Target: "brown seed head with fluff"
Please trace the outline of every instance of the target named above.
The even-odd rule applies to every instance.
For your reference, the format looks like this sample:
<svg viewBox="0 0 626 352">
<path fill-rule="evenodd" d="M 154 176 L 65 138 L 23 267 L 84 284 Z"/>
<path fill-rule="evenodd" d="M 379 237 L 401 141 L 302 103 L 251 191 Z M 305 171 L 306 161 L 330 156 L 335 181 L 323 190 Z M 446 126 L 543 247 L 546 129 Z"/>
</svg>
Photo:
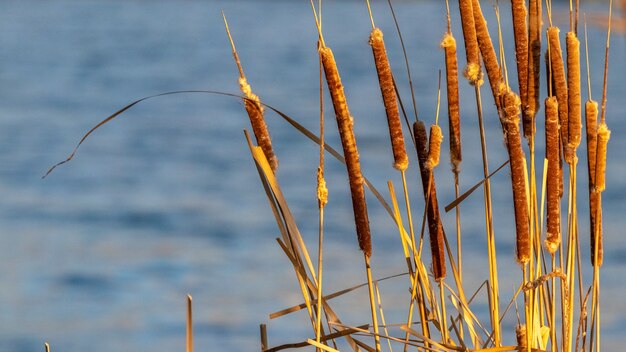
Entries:
<svg viewBox="0 0 626 352">
<path fill-rule="evenodd" d="M 431 125 L 430 132 L 429 145 L 428 154 L 428 158 L 425 165 L 429 170 L 433 170 L 439 164 L 440 160 L 441 149 L 441 145 L 443 138 L 443 134 L 441 128 L 437 125 Z"/>
<path fill-rule="evenodd" d="M 258 96 L 252 92 L 251 88 L 244 76 L 239 79 L 240 88 L 246 98 L 244 102 L 245 108 L 248 114 L 255 137 L 259 145 L 263 151 L 271 167 L 272 171 L 276 172 L 278 165 L 278 160 L 273 150 L 270 136 L 264 117 L 264 109 Z"/>
<path fill-rule="evenodd" d="M 580 65 L 580 43 L 574 32 L 568 32 L 566 36 L 568 89 L 568 108 L 569 118 L 568 116 L 569 127 L 568 146 L 571 151 L 571 155 L 566 155 L 566 162 L 573 164 L 576 150 L 581 142 L 582 129 L 581 110 L 581 88 Z"/>
<path fill-rule="evenodd" d="M 561 136 L 563 147 L 568 146 L 569 140 L 569 132 L 568 91 L 568 87 L 566 78 L 565 69 L 560 42 L 559 35 L 560 30 L 556 27 L 548 27 L 549 52 L 551 71 L 554 84 L 553 87 L 558 103 L 558 110 L 559 122 L 561 130 Z"/>
<path fill-rule="evenodd" d="M 358 242 L 360 248 L 368 258 L 372 255 L 371 237 L 364 188 L 364 182 L 361 172 L 358 152 L 353 129 L 353 119 L 349 111 L 343 87 L 333 54 L 330 48 L 322 46 L 319 50 L 325 75 L 335 112 L 348 173 Z"/>
<path fill-rule="evenodd" d="M 444 49 L 446 66 L 446 80 L 449 123 L 450 147 L 450 156 L 453 172 L 460 173 L 460 166 L 462 159 L 460 129 L 460 117 L 458 77 L 458 68 L 457 59 L 456 42 L 451 33 L 447 33 L 441 43 L 441 47 Z"/>
<path fill-rule="evenodd" d="M 603 192 L 606 188 L 606 172 L 607 150 L 608 142 L 610 138 L 611 132 L 606 124 L 601 122 L 598 127 L 597 138 L 596 170 L 595 175 L 595 192 Z"/>
<path fill-rule="evenodd" d="M 472 7 L 474 15 L 474 19 L 478 44 L 483 60 L 496 106 L 500 109 L 500 95 L 506 91 L 506 87 L 492 41 L 488 29 L 487 23 L 484 17 L 478 0 L 472 0 Z"/>
<path fill-rule="evenodd" d="M 464 75 L 472 85 L 481 85 L 482 83 L 481 71 L 479 57 L 479 51 L 474 20 L 472 4 L 472 0 L 459 0 L 459 8 L 461 16 L 461 20 L 464 39 L 467 64 L 464 71 Z"/>
<path fill-rule="evenodd" d="M 546 190 L 547 198 L 547 237 L 545 242 L 547 250 L 550 254 L 554 254 L 557 250 L 561 242 L 561 231 L 560 218 L 561 214 L 560 193 L 560 184 L 559 136 L 559 129 L 558 112 L 559 104 L 557 98 L 553 96 L 546 99 L 545 104 L 545 111 L 546 119 L 545 123 L 546 143 L 546 157 L 548 161 L 547 172 Z"/>
<path fill-rule="evenodd" d="M 524 168 L 526 162 L 521 142 L 520 123 L 520 107 L 521 103 L 519 97 L 510 91 L 502 95 L 503 116 L 503 123 L 509 157 L 514 205 L 516 228 L 516 250 L 518 263 L 523 264 L 527 263 L 530 258 L 530 242 L 529 219 L 529 213 L 526 195 L 526 180 Z"/>
<path fill-rule="evenodd" d="M 394 160 L 394 168 L 400 171 L 405 171 L 408 167 L 409 162 L 405 147 L 404 139 L 402 131 L 402 125 L 400 119 L 396 92 L 394 84 L 393 77 L 384 43 L 382 30 L 375 28 L 370 35 L 369 43 L 372 47 L 379 82 L 387 117 Z"/>
<path fill-rule="evenodd" d="M 429 144 L 427 132 L 425 126 L 422 121 L 418 121 L 413 124 L 414 135 L 420 171 L 425 200 L 427 200 L 426 208 L 432 260 L 432 269 L 436 281 L 440 281 L 446 277 L 444 237 L 443 228 L 439 211 L 435 181 L 433 171 L 426 166 L 429 155 Z"/>
<path fill-rule="evenodd" d="M 598 118 L 598 103 L 592 100 L 588 100 L 585 105 L 586 142 L 587 146 L 588 175 L 589 195 L 590 234 L 591 263 L 595 266 L 596 244 L 597 242 L 598 261 L 598 265 L 602 266 L 603 257 L 602 234 L 602 220 L 601 197 L 600 193 L 595 192 L 595 184 L 596 162 Z"/>
<path fill-rule="evenodd" d="M 541 21 L 542 0 L 529 0 L 529 19 L 528 23 L 529 29 L 529 45 L 528 64 L 527 87 L 527 105 L 522 107 L 524 111 L 523 117 L 524 135 L 526 139 L 531 140 L 535 134 L 535 117 L 540 104 L 539 100 L 540 86 L 540 70 L 541 40 Z"/>
</svg>

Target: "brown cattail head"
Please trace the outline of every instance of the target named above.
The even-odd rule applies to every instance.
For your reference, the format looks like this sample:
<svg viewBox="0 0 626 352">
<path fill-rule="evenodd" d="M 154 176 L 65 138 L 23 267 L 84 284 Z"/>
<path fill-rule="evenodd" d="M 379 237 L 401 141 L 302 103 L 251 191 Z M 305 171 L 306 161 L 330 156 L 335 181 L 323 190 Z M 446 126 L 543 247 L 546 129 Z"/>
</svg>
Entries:
<svg viewBox="0 0 626 352">
<path fill-rule="evenodd" d="M 358 152 L 355 138 L 353 130 L 353 119 L 349 111 L 343 87 L 333 54 L 330 48 L 322 46 L 319 50 L 326 79 L 330 93 L 334 108 L 344 153 L 349 179 L 357 236 L 360 248 L 364 252 L 367 257 L 371 256 L 372 251 L 370 230 L 364 188 L 364 182 L 361 172 Z"/>
<path fill-rule="evenodd" d="M 487 23 L 484 17 L 478 0 L 472 0 L 472 7 L 474 15 L 474 19 L 478 44 L 483 60 L 496 106 L 499 108 L 500 99 L 499 98 L 501 94 L 505 92 L 507 88 L 504 82 L 502 74 L 491 38 L 488 29 Z"/>
<path fill-rule="evenodd" d="M 559 36 L 560 30 L 556 27 L 548 27 L 548 35 L 550 55 L 550 63 L 552 76 L 554 84 L 553 89 L 556 95 L 558 102 L 558 113 L 561 132 L 561 137 L 564 148 L 568 146 L 569 141 L 568 102 L 568 87 L 566 79 L 565 70 Z"/>
<path fill-rule="evenodd" d="M 465 77 L 469 80 L 470 84 L 475 85 L 478 83 L 478 85 L 482 84 L 481 69 L 480 67 L 478 41 L 477 43 L 476 31 L 472 6 L 472 0 L 459 0 L 459 11 L 460 9 L 462 27 L 464 38 L 467 63 L 464 73 Z"/>
<path fill-rule="evenodd" d="M 386 112 L 394 158 L 394 168 L 400 171 L 407 170 L 409 162 L 405 147 L 396 94 L 393 78 L 384 43 L 382 30 L 376 28 L 371 31 L 369 42 L 372 48 L 381 91 Z"/>
<path fill-rule="evenodd" d="M 568 91 L 569 135 L 568 145 L 574 157 L 566 155 L 566 161 L 570 164 L 574 162 L 575 154 L 576 150 L 580 144 L 582 132 L 581 107 L 581 89 L 580 66 L 580 43 L 574 32 L 568 32 L 566 38 L 567 60 Z"/>
<path fill-rule="evenodd" d="M 516 55 L 517 67 L 521 106 L 526 107 L 528 102 L 528 89 L 527 87 L 528 83 L 527 79 L 528 73 L 528 34 L 526 22 L 527 12 L 525 0 L 512 0 L 511 3 L 512 17 L 514 36 Z"/>
<path fill-rule="evenodd" d="M 425 126 L 422 121 L 418 121 L 413 124 L 413 128 L 420 172 L 425 199 L 426 201 L 428 226 L 432 260 L 432 267 L 434 276 L 436 281 L 439 281 L 446 277 L 445 254 L 443 227 L 440 216 L 436 190 L 436 185 L 433 172 L 426 166 L 429 156 L 429 144 L 427 132 Z"/>
<path fill-rule="evenodd" d="M 526 162 L 521 142 L 520 123 L 520 107 L 521 103 L 519 97 L 514 93 L 510 91 L 502 95 L 503 117 L 503 125 L 506 136 L 507 149 L 509 156 L 515 215 L 516 229 L 516 251 L 518 264 L 526 264 L 530 258 L 530 244 L 529 213 L 526 195 L 526 185 L 525 166 Z"/>
<path fill-rule="evenodd" d="M 274 153 L 268 129 L 264 117 L 264 109 L 258 96 L 252 92 L 251 88 L 245 77 L 240 77 L 239 80 L 240 87 L 242 92 L 246 98 L 244 102 L 245 108 L 248 114 L 254 134 L 258 144 L 263 151 L 271 167 L 272 171 L 276 172 L 278 165 L 278 160 Z"/>
<path fill-rule="evenodd" d="M 462 161 L 461 143 L 460 132 L 460 117 L 459 98 L 458 75 L 457 53 L 456 48 L 456 42 L 451 33 L 447 33 L 441 43 L 441 47 L 443 48 L 445 53 L 446 71 L 447 97 L 449 124 L 450 146 L 450 156 L 453 172 L 460 173 L 460 165 Z"/>
<path fill-rule="evenodd" d="M 517 347 L 520 348 L 525 348 L 527 345 L 527 334 L 526 325 L 524 324 L 520 324 L 516 326 L 516 333 Z"/>
<path fill-rule="evenodd" d="M 527 103 L 523 108 L 523 117 L 524 135 L 526 139 L 531 140 L 535 134 L 535 117 L 539 107 L 540 79 L 541 31 L 541 20 L 542 0 L 529 0 L 529 19 L 528 23 L 529 31 L 529 45 L 528 64 L 527 87 Z M 524 79 L 522 76 L 518 79 Z"/>
<path fill-rule="evenodd" d="M 607 127 L 606 123 L 601 122 L 598 127 L 597 138 L 597 146 L 595 178 L 595 192 L 599 193 L 604 191 L 606 187 L 606 169 L 607 147 L 611 132 Z"/>
<path fill-rule="evenodd" d="M 317 174 L 317 193 L 318 203 L 320 207 L 324 207 L 327 204 L 328 200 L 328 190 L 326 184 L 322 167 L 318 167 Z"/>
<path fill-rule="evenodd" d="M 598 264 L 601 265 L 603 257 L 602 238 L 602 221 L 601 194 L 595 191 L 596 155 L 597 148 L 598 110 L 598 103 L 592 100 L 588 100 L 585 105 L 585 115 L 586 131 L 587 151 L 588 171 L 589 191 L 590 233 L 591 255 L 591 264 L 595 265 L 596 242 L 597 243 L 598 259 Z M 595 240 L 597 235 L 598 241 Z"/>
<path fill-rule="evenodd" d="M 429 142 L 428 157 L 427 161 L 425 163 L 425 167 L 432 171 L 438 165 L 440 161 L 441 145 L 443 138 L 443 134 L 441 128 L 437 125 L 431 125 Z"/>
<path fill-rule="evenodd" d="M 546 157 L 548 162 L 547 169 L 546 191 L 547 197 L 547 237 L 545 242 L 547 250 L 550 254 L 554 254 L 560 246 L 561 240 L 561 230 L 560 219 L 561 213 L 560 182 L 559 137 L 559 129 L 558 112 L 559 104 L 557 98 L 553 96 L 546 99 L 545 104 L 545 113 L 546 119 L 545 123 L 546 143 Z"/>
</svg>

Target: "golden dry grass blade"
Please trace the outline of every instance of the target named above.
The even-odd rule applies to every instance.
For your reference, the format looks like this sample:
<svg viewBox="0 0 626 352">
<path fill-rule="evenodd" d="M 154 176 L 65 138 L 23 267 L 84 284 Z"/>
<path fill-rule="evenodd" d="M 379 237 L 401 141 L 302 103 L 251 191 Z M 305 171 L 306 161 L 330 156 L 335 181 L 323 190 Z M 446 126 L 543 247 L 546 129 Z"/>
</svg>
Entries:
<svg viewBox="0 0 626 352">
<path fill-rule="evenodd" d="M 470 195 L 477 189 L 480 187 L 492 177 L 505 167 L 509 163 L 509 159 L 502 164 L 495 170 L 489 174 L 487 178 L 484 178 L 462 194 L 452 202 L 445 206 L 444 211 L 448 212 L 459 205 Z"/>
</svg>

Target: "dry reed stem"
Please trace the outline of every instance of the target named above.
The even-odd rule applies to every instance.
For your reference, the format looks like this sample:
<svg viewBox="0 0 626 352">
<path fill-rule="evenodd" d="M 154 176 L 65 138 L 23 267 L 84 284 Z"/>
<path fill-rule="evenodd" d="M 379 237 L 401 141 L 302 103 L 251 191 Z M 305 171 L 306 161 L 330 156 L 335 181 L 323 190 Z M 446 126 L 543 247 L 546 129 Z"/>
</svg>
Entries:
<svg viewBox="0 0 626 352">
<path fill-rule="evenodd" d="M 529 66 L 528 58 L 529 46 L 527 27 L 526 23 L 527 11 L 525 0 L 512 0 L 511 5 L 512 17 L 516 56 L 518 77 L 521 106 L 526 107 L 528 103 L 528 83 L 527 79 Z"/>
<path fill-rule="evenodd" d="M 595 192 L 599 193 L 604 191 L 606 187 L 606 165 L 607 147 L 611 132 L 607 127 L 606 123 L 601 122 L 598 127 L 597 136 L 597 145 L 595 179 Z"/>
<path fill-rule="evenodd" d="M 529 141 L 534 137 L 536 128 L 535 125 L 535 118 L 539 105 L 540 81 L 540 70 L 541 40 L 541 29 L 542 23 L 541 18 L 542 8 L 542 4 L 541 0 L 529 0 L 529 45 L 528 64 L 527 87 L 527 105 L 523 107 L 523 119 L 524 135 Z M 518 77 L 520 80 L 524 77 Z"/>
<path fill-rule="evenodd" d="M 441 47 L 444 49 L 446 66 L 447 99 L 448 107 L 449 127 L 450 149 L 450 159 L 454 173 L 458 174 L 460 171 L 460 165 L 462 161 L 461 141 L 460 132 L 460 117 L 458 77 L 458 70 L 456 42 L 451 33 L 447 33 L 441 43 Z"/>
<path fill-rule="evenodd" d="M 561 232 L 560 217 L 561 213 L 560 194 L 560 184 L 559 137 L 559 123 L 558 118 L 559 104 L 557 98 L 553 96 L 546 99 L 545 104 L 545 113 L 546 119 L 545 123 L 546 143 L 546 157 L 548 161 L 547 172 L 546 194 L 547 202 L 547 237 L 545 242 L 548 252 L 553 255 L 558 248 L 561 242 Z"/>
<path fill-rule="evenodd" d="M 437 125 L 431 125 L 430 130 L 428 157 L 425 165 L 429 170 L 433 170 L 439 164 L 440 160 L 441 149 L 441 145 L 443 138 L 443 134 L 441 128 Z"/>
<path fill-rule="evenodd" d="M 506 90 L 506 86 L 504 82 L 502 73 L 488 29 L 487 23 L 482 13 L 479 2 L 478 0 L 472 0 L 472 7 L 474 15 L 474 19 L 478 44 L 483 60 L 496 106 L 500 109 L 499 100 L 499 96 Z"/>
<path fill-rule="evenodd" d="M 530 239 L 529 214 L 526 190 L 526 184 L 525 167 L 526 161 L 522 147 L 521 141 L 520 124 L 520 107 L 521 103 L 519 97 L 514 93 L 510 91 L 502 96 L 502 103 L 504 115 L 503 124 L 505 131 L 511 171 L 511 178 L 515 212 L 516 232 L 516 251 L 518 263 L 523 265 L 529 262 L 530 256 Z"/>
<path fill-rule="evenodd" d="M 371 256 L 372 251 L 371 238 L 367 208 L 363 183 L 364 183 L 360 167 L 359 156 L 353 129 L 353 119 L 349 111 L 343 87 L 333 54 L 331 49 L 327 47 L 321 47 L 319 51 L 322 58 L 322 62 L 336 117 L 347 167 L 357 234 L 358 241 L 360 249 L 364 252 L 367 257 Z"/>
<path fill-rule="evenodd" d="M 602 241 L 596 242 L 596 234 L 602 240 L 602 224 L 601 220 L 602 214 L 601 205 L 601 195 L 595 191 L 596 156 L 598 120 L 597 122 L 598 112 L 598 103 L 592 100 L 588 100 L 585 105 L 585 111 L 587 151 L 589 189 L 590 236 L 591 260 L 593 266 L 595 262 L 596 243 L 598 247 L 598 264 L 601 266 L 603 255 Z"/>
<path fill-rule="evenodd" d="M 464 38 L 466 56 L 467 64 L 464 71 L 464 75 L 472 85 L 476 84 L 481 85 L 482 83 L 478 43 L 477 41 L 472 4 L 472 0 L 459 0 L 459 7 Z"/>
<path fill-rule="evenodd" d="M 566 79 L 565 68 L 563 60 L 559 36 L 560 29 L 556 27 L 549 27 L 547 32 L 549 42 L 550 58 L 550 67 L 554 84 L 553 89 L 558 101 L 558 112 L 562 143 L 564 150 L 568 148 L 569 137 L 568 106 L 568 87 Z"/>
<path fill-rule="evenodd" d="M 394 168 L 400 171 L 407 170 L 409 162 L 405 147 L 396 94 L 392 73 L 386 51 L 382 32 L 379 28 L 374 28 L 370 35 L 369 43 L 372 47 L 380 87 L 387 117 L 394 160 Z"/>
<path fill-rule="evenodd" d="M 438 205 L 436 186 L 432 170 L 426 166 L 429 155 L 429 146 L 428 137 L 425 126 L 422 121 L 416 121 L 413 125 L 417 153 L 420 169 L 424 196 L 427 201 L 427 215 L 432 261 L 432 268 L 436 282 L 441 280 L 446 277 L 445 252 L 443 234 L 443 227 L 441 221 Z"/>
<path fill-rule="evenodd" d="M 569 123 L 569 127 L 568 148 L 566 149 L 570 154 L 566 156 L 566 160 L 569 164 L 573 164 L 576 150 L 581 142 L 582 129 L 581 112 L 581 90 L 580 43 L 574 32 L 568 32 L 566 36 L 567 62 L 568 103 Z"/>
</svg>

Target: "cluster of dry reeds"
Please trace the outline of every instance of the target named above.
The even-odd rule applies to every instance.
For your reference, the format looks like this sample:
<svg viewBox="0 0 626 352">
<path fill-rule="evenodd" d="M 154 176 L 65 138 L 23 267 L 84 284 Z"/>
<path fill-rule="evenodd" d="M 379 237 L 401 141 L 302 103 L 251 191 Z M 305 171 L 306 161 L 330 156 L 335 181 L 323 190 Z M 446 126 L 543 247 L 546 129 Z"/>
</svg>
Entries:
<svg viewBox="0 0 626 352">
<path fill-rule="evenodd" d="M 415 122 L 409 124 L 389 62 L 381 29 L 375 26 L 373 13 L 367 0 L 372 27 L 369 39 L 389 128 L 393 165 L 402 178 L 404 217 L 392 181 L 388 182 L 390 205 L 361 172 L 358 147 L 353 125 L 373 116 L 352 117 L 337 63 L 322 34 L 321 1 L 317 5 L 310 0 L 319 36 L 317 43 L 320 69 L 320 133 L 318 137 L 278 111 L 270 107 L 320 146 L 317 186 L 319 225 L 316 267 L 277 181 L 278 164 L 264 120 L 265 107 L 246 80 L 232 37 L 231 41 L 244 103 L 258 147 L 246 133 L 247 139 L 281 235 L 277 242 L 293 266 L 304 303 L 270 315 L 274 319 L 302 309 L 308 313 L 313 335 L 292 344 L 269 347 L 263 324 L 261 330 L 263 352 L 311 346 L 324 351 L 343 349 L 376 351 L 396 349 L 426 351 L 600 351 L 600 268 L 602 264 L 602 193 L 605 189 L 606 157 L 610 133 L 606 121 L 606 88 L 610 27 L 607 35 L 604 84 L 599 120 L 598 103 L 592 100 L 587 63 L 588 96 L 582 117 L 581 63 L 578 1 L 570 6 L 570 25 L 563 53 L 560 29 L 553 24 L 551 0 L 511 0 L 513 38 L 504 38 L 498 27 L 499 45 L 495 46 L 479 0 L 458 0 L 465 55 L 462 73 L 474 90 L 477 113 L 462 119 L 478 125 L 484 174 L 469 176 L 481 181 L 462 194 L 459 185 L 462 157 L 457 39 L 452 35 L 449 3 L 441 3 L 442 13 L 446 10 L 448 22 L 441 44 L 445 66 L 448 121 L 448 136 L 444 136 L 438 116 L 429 127 L 415 115 Z M 346 165 L 358 244 L 363 253 L 366 284 L 332 293 L 323 291 L 323 263 L 324 209 L 328 199 L 324 170 L 326 152 Z M 514 220 L 504 233 L 515 234 L 516 256 L 521 278 L 504 311 L 500 293 L 490 177 L 506 165 L 493 170 L 488 164 L 484 116 L 498 115 L 509 163 Z M 365 189 L 371 190 L 397 225 L 408 284 L 406 321 L 385 323 L 378 283 L 373 277 L 370 261 L 373 253 Z M 465 292 L 462 261 L 461 211 L 464 199 L 479 188 L 483 193 L 489 278 L 484 293 L 489 305 L 489 322 L 479 320 L 472 303 L 475 293 Z M 447 236 L 438 199 L 435 168 L 441 163 L 442 141 L 448 139 L 456 198 L 445 210 L 456 209 L 455 246 Z M 359 324 L 343 323 L 331 305 L 331 299 L 368 287 L 370 321 Z M 404 136 L 412 138 L 424 199 L 421 227 L 414 224 L 406 172 L 411 165 Z M 584 139 L 586 148 L 588 191 L 589 226 L 579 227 L 577 182 L 578 150 Z M 344 153 L 340 153 L 324 142 L 324 88 L 330 95 Z M 502 40 L 514 41 L 518 87 L 510 87 Z M 517 328 L 505 330 L 500 321 L 517 306 Z M 487 80 L 494 102 L 483 111 L 482 85 Z M 191 300 L 189 296 L 187 350 L 192 350 Z M 584 234 L 590 237 L 590 252 L 582 252 L 579 236 Z M 581 267 L 590 263 L 594 278 L 584 281 Z M 94 129 L 114 118 L 140 100 L 113 114 Z M 426 230 L 431 255 L 422 252 Z M 544 158 L 535 154 L 537 142 L 545 148 Z M 544 85 L 547 96 L 539 97 Z"/>
<path fill-rule="evenodd" d="M 353 124 L 370 117 L 355 118 L 351 115 L 338 68 L 332 51 L 324 40 L 320 20 L 321 3 L 311 3 L 319 34 L 320 90 L 320 137 L 312 137 L 320 146 L 320 163 L 318 169 L 319 234 L 317 267 L 315 267 L 282 194 L 276 177 L 275 156 L 267 146 L 268 136 L 255 117 L 263 112 L 257 97 L 241 86 L 259 148 L 249 139 L 250 146 L 282 235 L 278 242 L 294 267 L 304 303 L 273 314 L 272 319 L 304 308 L 308 312 L 314 335 L 300 343 L 269 347 L 262 327 L 263 351 L 270 351 L 314 345 L 318 350 L 335 351 L 341 348 L 372 351 L 397 348 L 428 351 L 600 350 L 599 269 L 602 264 L 602 217 L 601 196 L 605 186 L 607 144 L 610 134 L 605 118 L 605 87 L 600 120 L 589 87 L 584 119 L 586 138 L 582 137 L 581 68 L 578 1 L 570 6 L 570 27 L 562 50 L 560 29 L 552 23 L 552 2 L 511 0 L 513 38 L 503 38 L 499 27 L 499 46 L 491 40 L 490 29 L 478 0 L 458 0 L 466 58 L 462 74 L 474 88 L 483 159 L 483 174 L 477 186 L 461 195 L 459 185 L 462 159 L 457 44 L 451 30 L 450 7 L 446 1 L 448 24 L 441 43 L 444 55 L 449 135 L 444 136 L 438 117 L 428 130 L 424 121 L 417 118 L 411 127 L 403 107 L 407 131 L 403 127 L 400 99 L 387 55 L 382 31 L 376 27 L 369 1 L 365 1 L 370 14 L 372 29 L 369 38 L 387 119 L 395 168 L 402 175 L 406 229 L 392 182 L 388 182 L 391 205 L 368 183 L 397 225 L 405 258 L 410 286 L 406 321 L 395 325 L 384 321 L 377 281 L 373 280 L 370 258 L 373 254 L 365 194 L 366 179 L 362 175 Z M 335 294 L 322 291 L 323 222 L 328 193 L 323 174 L 325 148 L 346 164 L 352 200 L 358 245 L 364 254 L 371 320 L 361 327 L 342 323 L 330 304 L 331 298 L 351 292 L 355 287 Z M 486 79 L 502 129 L 510 171 L 517 261 L 521 270 L 519 285 L 506 310 L 501 310 L 490 178 L 496 171 L 489 169 L 483 116 L 493 114 L 483 110 L 481 88 Z M 489 304 L 490 322 L 479 321 L 464 290 L 460 217 L 463 200 L 478 187 L 483 189 L 489 272 L 486 294 Z M 434 170 L 440 163 L 443 139 L 448 139 L 457 199 L 445 210 L 456 209 L 456 256 L 452 251 L 441 217 Z M 413 139 L 424 198 L 422 233 L 414 226 L 406 175 L 410 163 L 405 141 L 406 132 Z M 579 228 L 577 181 L 578 148 L 584 139 L 587 147 L 590 227 Z M 323 87 L 330 93 L 343 150 L 342 156 L 324 143 Z M 589 235 L 591 247 L 589 259 L 595 275 L 589 283 L 582 279 L 579 236 L 582 232 Z M 502 40 L 514 41 L 518 87 L 510 87 Z M 503 332 L 501 321 L 512 305 L 520 303 L 517 329 Z M 425 261 L 422 251 L 425 228 L 429 233 L 430 262 Z M 545 158 L 534 155 L 537 142 L 545 147 Z M 542 84 L 546 86 L 547 96 L 542 104 L 540 94 Z M 233 50 L 241 74 L 240 81 L 246 81 L 237 55 Z M 543 105 L 545 118 L 536 118 Z M 545 138 L 537 138 L 537 131 L 545 132 Z M 540 62 L 543 58 L 546 63 L 544 73 Z M 454 281 L 455 289 L 445 281 Z"/>
</svg>

